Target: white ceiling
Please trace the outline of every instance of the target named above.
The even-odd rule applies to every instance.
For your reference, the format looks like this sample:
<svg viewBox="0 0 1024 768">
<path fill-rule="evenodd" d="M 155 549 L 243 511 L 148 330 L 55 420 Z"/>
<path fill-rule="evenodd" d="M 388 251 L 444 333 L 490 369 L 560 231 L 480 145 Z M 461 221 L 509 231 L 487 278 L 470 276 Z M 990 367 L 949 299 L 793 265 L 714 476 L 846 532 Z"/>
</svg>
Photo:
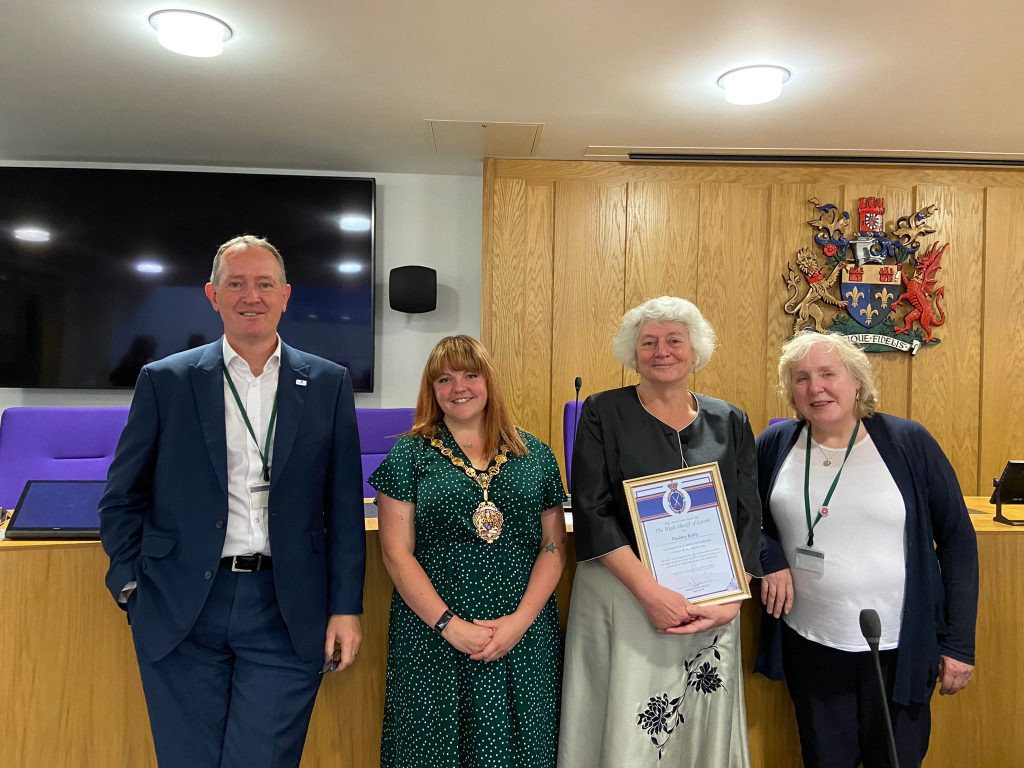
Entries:
<svg viewBox="0 0 1024 768">
<path fill-rule="evenodd" d="M 590 146 L 774 149 L 779 152 L 860 150 L 868 154 L 1024 157 L 1024 102 L 1019 64 L 1024 6 L 1014 0 L 825 3 L 820 0 L 764 1 L 451 0 L 442 3 L 390 0 L 190 0 L 185 4 L 102 0 L 3 0 L 0 16 L 0 160 L 130 162 L 355 171 L 479 174 L 479 152 L 435 152 L 427 119 L 544 124 L 534 157 L 581 160 Z M 226 20 L 236 32 L 219 59 L 189 59 L 160 49 L 146 17 L 164 6 L 202 10 Z M 778 102 L 742 108 L 725 103 L 715 79 L 733 66 L 762 62 L 782 64 L 794 73 Z"/>
</svg>

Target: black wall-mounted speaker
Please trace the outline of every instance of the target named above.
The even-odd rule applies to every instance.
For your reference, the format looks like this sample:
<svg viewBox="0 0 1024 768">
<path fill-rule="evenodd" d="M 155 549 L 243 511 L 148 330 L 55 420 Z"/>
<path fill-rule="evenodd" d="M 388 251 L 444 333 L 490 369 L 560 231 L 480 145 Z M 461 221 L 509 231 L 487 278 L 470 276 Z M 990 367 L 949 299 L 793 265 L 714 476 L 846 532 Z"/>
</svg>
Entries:
<svg viewBox="0 0 1024 768">
<path fill-rule="evenodd" d="M 437 271 L 428 267 L 411 265 L 391 269 L 389 277 L 389 300 L 391 309 L 407 313 L 423 313 L 436 310 L 437 301 Z"/>
</svg>

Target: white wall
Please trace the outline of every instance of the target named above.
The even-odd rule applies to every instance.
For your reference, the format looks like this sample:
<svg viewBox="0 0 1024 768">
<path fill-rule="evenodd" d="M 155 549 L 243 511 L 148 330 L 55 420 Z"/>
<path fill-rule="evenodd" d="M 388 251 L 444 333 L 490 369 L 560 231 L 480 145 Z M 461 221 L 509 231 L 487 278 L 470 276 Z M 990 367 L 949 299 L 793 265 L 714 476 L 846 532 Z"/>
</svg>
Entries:
<svg viewBox="0 0 1024 768">
<path fill-rule="evenodd" d="M 357 407 L 414 407 L 421 372 L 430 350 L 442 336 L 461 333 L 480 337 L 482 189 L 482 178 L 478 177 L 399 174 L 376 174 L 378 211 L 377 284 L 375 315 L 377 322 L 375 392 L 356 396 Z M 389 309 L 387 278 L 390 268 L 417 263 L 438 271 L 438 309 L 421 315 L 410 315 Z"/>
<path fill-rule="evenodd" d="M 373 176 L 377 181 L 376 291 L 375 296 L 376 356 L 374 393 L 356 394 L 357 407 L 413 407 L 420 373 L 431 348 L 444 335 L 464 333 L 479 337 L 480 327 L 482 180 L 480 176 L 339 173 L 332 175 Z M 388 273 L 393 267 L 415 264 L 436 268 L 438 275 L 438 309 L 421 315 L 408 315 L 389 309 L 387 292 Z M 131 392 L 115 390 L 20 389 L 0 388 L 0 409 L 20 405 L 47 406 L 105 406 L 129 404 Z M 203 290 L 197 280 L 196 291 Z M 145 166 L 160 169 L 167 166 Z"/>
</svg>

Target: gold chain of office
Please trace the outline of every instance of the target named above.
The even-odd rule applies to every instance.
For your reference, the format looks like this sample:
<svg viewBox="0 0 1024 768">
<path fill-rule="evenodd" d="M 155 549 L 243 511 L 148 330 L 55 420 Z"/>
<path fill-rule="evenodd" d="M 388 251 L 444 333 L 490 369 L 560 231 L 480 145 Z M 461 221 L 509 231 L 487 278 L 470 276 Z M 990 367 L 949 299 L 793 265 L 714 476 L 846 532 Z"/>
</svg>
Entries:
<svg viewBox="0 0 1024 768">
<path fill-rule="evenodd" d="M 477 507 L 472 516 L 473 525 L 479 538 L 489 544 L 493 543 L 500 537 L 503 524 L 503 515 L 498 508 L 488 497 L 490 483 L 497 476 L 508 459 L 509 447 L 502 442 L 492 464 L 485 472 L 479 472 L 453 453 L 436 435 L 429 439 L 431 446 L 437 450 L 455 466 L 476 482 L 483 492 L 483 500 Z"/>
</svg>

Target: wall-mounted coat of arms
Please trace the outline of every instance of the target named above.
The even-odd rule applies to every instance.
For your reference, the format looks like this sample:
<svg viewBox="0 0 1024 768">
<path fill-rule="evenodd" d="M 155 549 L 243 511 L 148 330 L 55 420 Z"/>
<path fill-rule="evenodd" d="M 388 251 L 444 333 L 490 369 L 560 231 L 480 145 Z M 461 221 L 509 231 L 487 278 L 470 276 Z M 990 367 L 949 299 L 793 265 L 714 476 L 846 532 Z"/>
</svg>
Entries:
<svg viewBox="0 0 1024 768">
<path fill-rule="evenodd" d="M 920 347 L 939 343 L 933 332 L 947 320 L 942 303 L 945 288 L 936 284 L 948 244 L 933 243 L 922 253 L 920 240 L 937 232 L 927 221 L 937 210 L 934 204 L 899 219 L 886 230 L 884 223 L 885 206 L 883 198 L 868 197 L 858 200 L 858 231 L 848 238 L 850 215 L 833 204 L 820 204 L 816 197 L 810 200 L 818 215 L 808 223 L 814 231 L 813 239 L 823 259 L 808 248 L 801 248 L 782 276 L 790 292 L 784 310 L 794 316 L 793 334 L 805 328 L 847 335 L 868 352 L 899 350 L 916 354 Z M 838 310 L 829 324 L 822 308 L 827 306 Z"/>
</svg>

